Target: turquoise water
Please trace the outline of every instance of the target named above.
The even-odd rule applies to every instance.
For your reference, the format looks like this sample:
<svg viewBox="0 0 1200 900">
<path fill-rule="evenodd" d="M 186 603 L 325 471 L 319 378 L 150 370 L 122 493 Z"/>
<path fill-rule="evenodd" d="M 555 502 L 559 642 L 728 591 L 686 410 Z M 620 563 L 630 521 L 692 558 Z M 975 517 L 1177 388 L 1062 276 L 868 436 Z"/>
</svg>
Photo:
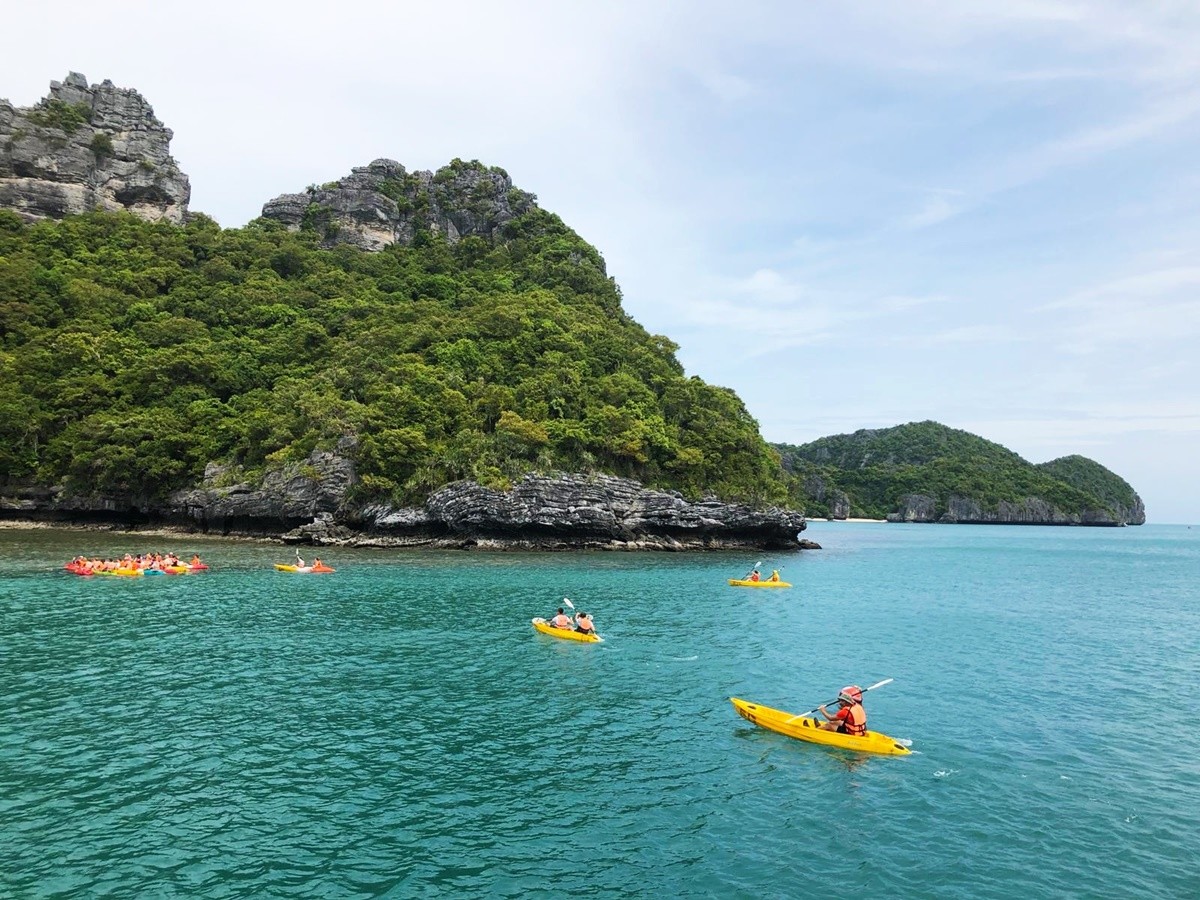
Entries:
<svg viewBox="0 0 1200 900">
<path fill-rule="evenodd" d="M 1200 528 L 1069 529 L 814 523 L 807 534 L 827 549 L 766 560 L 796 586 L 784 592 L 727 587 L 756 560 L 734 555 L 408 553 L 329 550 L 335 576 L 292 576 L 269 569 L 289 552 L 273 545 L 76 532 L 0 530 L 0 895 L 269 897 L 612 896 L 783 897 L 868 891 L 925 897 L 1200 896 L 1200 604 Z M 844 682 L 868 683 L 896 679 L 866 697 L 871 727 L 914 742 L 911 757 L 864 757 L 818 747 L 752 727 L 732 712 L 729 695 L 799 712 L 831 697 Z M 82 579 L 57 570 L 71 554 L 145 549 L 199 550 L 214 568 L 203 576 Z M 529 617 L 550 614 L 564 593 L 594 615 L 605 644 L 587 645 L 535 635 Z"/>
</svg>

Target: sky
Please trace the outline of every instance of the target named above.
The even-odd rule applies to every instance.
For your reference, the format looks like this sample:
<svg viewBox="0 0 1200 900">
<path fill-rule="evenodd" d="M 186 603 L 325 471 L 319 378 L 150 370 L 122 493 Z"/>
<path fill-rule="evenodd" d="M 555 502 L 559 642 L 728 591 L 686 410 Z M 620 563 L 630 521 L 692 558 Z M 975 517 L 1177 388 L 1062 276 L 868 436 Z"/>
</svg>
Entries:
<svg viewBox="0 0 1200 900">
<path fill-rule="evenodd" d="M 628 313 L 650 331 L 673 339 L 687 373 L 736 390 L 770 441 L 800 444 L 827 435 L 931 419 L 1000 443 L 1036 463 L 1077 452 L 1111 468 L 1141 494 L 1150 523 L 1200 523 L 1200 5 L 1186 2 L 1007 0 L 872 2 L 534 2 L 380 3 L 241 2 L 96 4 L 62 0 L 5 10 L 8 39 L 0 59 L 0 97 L 30 106 L 71 71 L 139 90 L 174 134 L 170 150 L 192 182 L 191 207 L 230 228 L 246 224 L 275 195 L 334 180 L 381 156 L 415 169 L 436 169 L 456 157 L 500 166 L 602 253 Z"/>
</svg>

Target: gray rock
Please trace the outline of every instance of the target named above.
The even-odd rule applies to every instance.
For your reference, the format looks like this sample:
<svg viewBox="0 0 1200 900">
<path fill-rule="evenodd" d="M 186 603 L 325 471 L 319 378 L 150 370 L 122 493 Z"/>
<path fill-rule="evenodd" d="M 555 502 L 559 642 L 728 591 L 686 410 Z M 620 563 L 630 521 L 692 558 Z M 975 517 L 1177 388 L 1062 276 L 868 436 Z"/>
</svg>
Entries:
<svg viewBox="0 0 1200 900">
<path fill-rule="evenodd" d="M 830 518 L 836 520 L 844 520 L 848 518 L 850 513 L 850 501 L 848 496 L 844 491 L 832 488 L 827 483 L 824 477 L 815 473 L 809 473 L 804 480 L 804 487 L 805 495 L 827 506 Z"/>
<path fill-rule="evenodd" d="M 129 211 L 148 220 L 184 221 L 190 196 L 190 183 L 168 151 L 173 133 L 156 118 L 150 105 L 134 90 L 116 88 L 109 80 L 90 87 L 83 75 L 71 72 L 64 82 L 51 82 L 49 95 L 32 108 L 20 108 L 0 99 L 0 208 L 12 209 L 30 221 L 90 211 L 96 208 Z"/>
<path fill-rule="evenodd" d="M 1066 513 L 1041 498 L 1029 497 L 1018 502 L 1000 501 L 994 510 L 984 509 L 978 500 L 971 498 L 949 497 L 945 512 L 938 516 L 935 498 L 924 495 L 914 494 L 903 497 L 900 508 L 886 517 L 889 522 L 933 522 L 965 524 L 1087 525 L 1092 526 L 1116 526 L 1126 524 L 1124 520 L 1114 517 L 1110 511 L 1097 509 L 1087 510 L 1081 514 Z"/>
<path fill-rule="evenodd" d="M 71 521 L 111 521 L 126 524 L 175 525 L 206 532 L 276 536 L 293 543 L 395 547 L 414 546 L 495 549 L 696 550 L 705 549 L 819 549 L 819 545 L 799 538 L 807 526 L 802 514 L 779 508 L 757 509 L 710 499 L 692 503 L 676 492 L 651 490 L 632 480 L 603 475 L 562 474 L 526 476 L 509 491 L 497 491 L 469 481 L 456 482 L 433 492 L 422 508 L 399 508 L 384 504 L 355 505 L 347 500 L 357 479 L 351 458 L 355 442 L 345 438 L 334 451 L 314 451 L 302 464 L 287 466 L 251 483 L 238 468 L 209 464 L 200 487 L 174 493 L 165 505 L 112 497 L 66 497 L 32 486 L 0 490 L 0 515 Z"/>
<path fill-rule="evenodd" d="M 505 170 L 457 160 L 433 173 L 425 171 L 408 172 L 398 161 L 378 158 L 366 166 L 353 168 L 350 175 L 327 185 L 310 187 L 306 193 L 283 194 L 263 205 L 262 215 L 297 230 L 306 225 L 319 231 L 324 246 L 348 243 L 370 251 L 379 250 L 394 243 L 410 245 L 421 228 L 444 236 L 452 245 L 467 236 L 478 236 L 492 243 L 505 223 L 536 205 L 535 196 L 515 188 Z"/>
<path fill-rule="evenodd" d="M 795 548 L 806 523 L 801 514 L 777 508 L 761 510 L 712 500 L 691 503 L 677 493 L 646 489 L 636 481 L 605 475 L 559 474 L 555 475 L 527 475 L 509 491 L 501 492 L 467 481 L 450 484 L 431 494 L 423 511 L 397 510 L 378 505 L 363 511 L 363 522 L 371 537 L 426 537 L 504 543 L 511 546 L 607 547 L 625 549 L 707 549 L 723 547 Z"/>
<path fill-rule="evenodd" d="M 206 469 L 204 484 L 198 488 L 174 493 L 162 515 L 173 521 L 192 524 L 204 531 L 230 532 L 275 533 L 298 528 L 326 514 L 333 514 L 340 509 L 348 490 L 356 479 L 353 462 L 341 452 L 314 451 L 302 465 L 291 465 L 267 474 L 256 485 L 239 481 L 235 470 L 210 464 Z"/>
</svg>

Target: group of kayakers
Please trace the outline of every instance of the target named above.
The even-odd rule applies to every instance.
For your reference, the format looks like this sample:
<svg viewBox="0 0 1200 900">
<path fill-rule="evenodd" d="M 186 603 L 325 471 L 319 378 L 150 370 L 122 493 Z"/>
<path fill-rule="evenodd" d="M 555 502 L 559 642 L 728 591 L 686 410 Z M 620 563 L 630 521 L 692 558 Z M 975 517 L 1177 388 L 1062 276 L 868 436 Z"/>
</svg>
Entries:
<svg viewBox="0 0 1200 900">
<path fill-rule="evenodd" d="M 569 630 L 585 634 L 595 634 L 594 622 L 587 612 L 578 611 L 573 617 L 565 613 L 564 607 L 559 607 L 556 614 L 548 620 L 548 624 L 552 627 L 565 630 Z M 563 599 L 568 602 L 568 597 Z"/>
<path fill-rule="evenodd" d="M 64 568 L 79 574 L 90 574 L 121 571 L 126 572 L 169 571 L 184 568 L 194 570 L 202 570 L 207 568 L 198 554 L 193 554 L 190 560 L 186 562 L 175 553 L 150 552 L 135 554 L 126 553 L 121 557 L 89 557 L 81 555 L 72 559 Z"/>
</svg>

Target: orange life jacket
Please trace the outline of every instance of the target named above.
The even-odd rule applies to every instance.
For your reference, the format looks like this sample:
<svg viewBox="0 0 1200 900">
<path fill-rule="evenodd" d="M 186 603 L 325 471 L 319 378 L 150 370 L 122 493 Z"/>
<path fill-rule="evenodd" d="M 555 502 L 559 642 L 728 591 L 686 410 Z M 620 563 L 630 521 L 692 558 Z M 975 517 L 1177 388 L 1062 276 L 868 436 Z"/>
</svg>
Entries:
<svg viewBox="0 0 1200 900">
<path fill-rule="evenodd" d="M 760 576 L 758 572 L 753 572 L 750 577 L 750 580 L 756 582 L 760 580 Z"/>
<path fill-rule="evenodd" d="M 844 733 L 857 736 L 865 735 L 867 730 L 866 726 L 867 718 L 864 707 L 861 703 L 857 703 L 847 708 L 847 715 L 844 717 L 842 726 Z"/>
<path fill-rule="evenodd" d="M 560 614 L 554 616 L 550 623 L 555 627 L 565 629 L 571 627 L 571 622 L 569 617 L 564 614 Z"/>
</svg>

